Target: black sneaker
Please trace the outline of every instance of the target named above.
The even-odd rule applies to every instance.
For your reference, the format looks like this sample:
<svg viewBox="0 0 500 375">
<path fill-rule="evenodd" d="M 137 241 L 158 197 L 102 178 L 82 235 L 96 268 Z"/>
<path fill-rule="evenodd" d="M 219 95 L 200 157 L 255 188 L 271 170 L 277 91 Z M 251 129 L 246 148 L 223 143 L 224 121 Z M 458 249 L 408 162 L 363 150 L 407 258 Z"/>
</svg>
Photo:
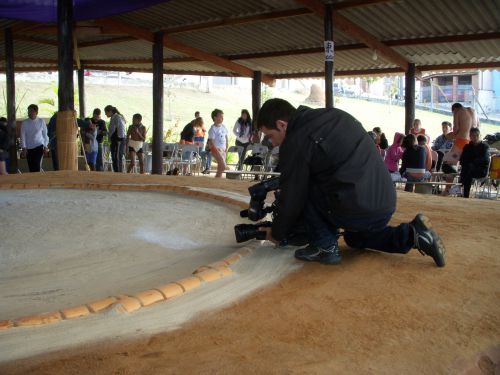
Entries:
<svg viewBox="0 0 500 375">
<path fill-rule="evenodd" d="M 413 221 L 409 223 L 414 233 L 414 248 L 418 249 L 422 255 L 427 255 L 432 257 L 438 267 L 445 267 L 445 248 L 441 239 L 432 228 L 429 217 L 428 218 L 422 214 L 417 214 Z"/>
<path fill-rule="evenodd" d="M 307 261 L 315 261 L 319 262 L 323 264 L 339 264 L 341 261 L 341 256 L 339 250 L 338 244 L 334 244 L 328 248 L 324 249 L 320 247 L 309 245 L 306 247 L 295 251 L 295 257 L 300 260 Z"/>
</svg>

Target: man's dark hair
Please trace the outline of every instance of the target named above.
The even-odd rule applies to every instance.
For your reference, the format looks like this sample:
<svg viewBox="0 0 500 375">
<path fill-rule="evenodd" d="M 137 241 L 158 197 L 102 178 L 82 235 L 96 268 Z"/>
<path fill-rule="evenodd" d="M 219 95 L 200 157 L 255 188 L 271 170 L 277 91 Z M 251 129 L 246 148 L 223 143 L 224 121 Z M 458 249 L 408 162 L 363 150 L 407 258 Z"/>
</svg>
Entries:
<svg viewBox="0 0 500 375">
<path fill-rule="evenodd" d="M 37 105 L 35 104 L 30 104 L 28 107 L 28 112 L 31 109 L 37 112 L 39 111 L 37 110 L 39 110 Z"/>
<path fill-rule="evenodd" d="M 409 134 L 405 136 L 403 141 L 402 146 L 404 149 L 408 149 L 412 147 L 415 143 L 416 138 L 413 134 Z"/>
<path fill-rule="evenodd" d="M 93 111 L 93 115 L 101 115 L 101 110 L 99 108 L 95 108 Z"/>
<path fill-rule="evenodd" d="M 478 136 L 480 133 L 480 129 L 476 127 L 475 128 L 471 128 L 470 131 L 470 133 L 477 133 Z"/>
<path fill-rule="evenodd" d="M 0 122 L 6 123 L 7 121 L 8 120 L 4 117 L 0 117 Z"/>
<path fill-rule="evenodd" d="M 195 111 L 194 116 L 197 117 L 201 114 L 200 113 L 199 111 Z"/>
<path fill-rule="evenodd" d="M 421 134 L 417 136 L 417 140 L 418 144 L 424 143 L 423 144 L 427 143 L 427 138 L 425 137 L 426 136 Z"/>
<path fill-rule="evenodd" d="M 452 112 L 456 109 L 463 108 L 462 104 L 458 103 L 454 103 L 451 108 Z"/>
<path fill-rule="evenodd" d="M 214 109 L 211 114 L 211 117 L 213 121 L 218 114 L 223 114 L 223 111 L 219 109 Z"/>
<path fill-rule="evenodd" d="M 294 115 L 297 109 L 291 105 L 288 101 L 282 99 L 276 98 L 274 99 L 270 99 L 265 102 L 259 111 L 257 121 L 257 125 L 258 129 L 265 127 L 268 129 L 277 129 L 276 121 L 280 120 L 288 122 Z"/>
<path fill-rule="evenodd" d="M 453 125 L 448 121 L 444 121 L 443 120 L 442 125 L 446 125 L 446 126 L 450 127 Z"/>
<path fill-rule="evenodd" d="M 133 119 L 139 119 L 137 120 L 142 121 L 142 115 L 138 113 L 137 113 L 133 115 Z"/>
</svg>

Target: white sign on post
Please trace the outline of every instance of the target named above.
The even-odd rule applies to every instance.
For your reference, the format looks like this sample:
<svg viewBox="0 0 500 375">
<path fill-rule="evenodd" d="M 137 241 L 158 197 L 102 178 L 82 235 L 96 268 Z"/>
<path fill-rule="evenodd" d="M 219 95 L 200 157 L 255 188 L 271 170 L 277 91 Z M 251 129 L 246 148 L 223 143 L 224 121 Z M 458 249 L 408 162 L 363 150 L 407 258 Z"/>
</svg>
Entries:
<svg viewBox="0 0 500 375">
<path fill-rule="evenodd" d="M 325 61 L 330 62 L 330 61 L 333 62 L 334 58 L 334 42 L 332 41 L 324 41 L 325 60 Z"/>
</svg>

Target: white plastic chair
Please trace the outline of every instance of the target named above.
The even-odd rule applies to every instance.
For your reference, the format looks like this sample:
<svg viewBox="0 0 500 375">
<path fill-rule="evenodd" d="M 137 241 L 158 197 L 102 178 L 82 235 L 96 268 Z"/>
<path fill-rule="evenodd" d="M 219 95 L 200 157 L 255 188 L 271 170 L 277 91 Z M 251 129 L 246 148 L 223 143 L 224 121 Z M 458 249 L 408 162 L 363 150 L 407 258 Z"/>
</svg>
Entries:
<svg viewBox="0 0 500 375">
<path fill-rule="evenodd" d="M 183 174 L 191 174 L 194 170 L 194 173 L 200 173 L 201 167 L 201 158 L 198 153 L 199 149 L 199 146 L 192 144 L 178 144 L 178 158 L 174 163 L 180 170 L 182 166 Z"/>
<path fill-rule="evenodd" d="M 173 166 L 176 160 L 177 148 L 177 143 L 165 143 L 163 149 L 164 154 L 166 154 L 166 156 L 164 156 L 162 160 L 164 172 L 165 173 L 173 169 Z"/>
</svg>

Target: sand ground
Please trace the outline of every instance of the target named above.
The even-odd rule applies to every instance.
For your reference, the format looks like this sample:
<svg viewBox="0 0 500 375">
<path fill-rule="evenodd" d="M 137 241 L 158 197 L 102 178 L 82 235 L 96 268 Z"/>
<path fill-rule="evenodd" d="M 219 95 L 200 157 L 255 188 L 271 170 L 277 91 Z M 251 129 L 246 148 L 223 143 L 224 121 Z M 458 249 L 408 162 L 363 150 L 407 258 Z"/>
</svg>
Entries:
<svg viewBox="0 0 500 375">
<path fill-rule="evenodd" d="M 417 211 L 429 216 L 447 246 L 448 263 L 445 268 L 437 268 L 431 259 L 413 251 L 406 255 L 393 255 L 364 250 L 348 249 L 342 242 L 343 264 L 334 267 L 308 263 L 283 278 L 277 277 L 272 287 L 256 288 L 243 299 L 235 302 L 225 301 L 222 308 L 196 315 L 190 322 L 180 322 L 180 328 L 172 331 L 154 333 L 150 330 L 131 338 L 118 337 L 28 358 L 3 363 L 1 372 L 8 374 L 38 374 L 237 373 L 303 373 L 420 374 L 465 373 L 475 361 L 479 352 L 489 351 L 493 361 L 495 347 L 500 347 L 500 202 L 481 200 L 437 197 L 398 192 L 398 208 L 393 219 L 394 224 L 412 219 Z M 72 182 L 121 181 L 163 183 L 213 188 L 244 193 L 249 183 L 240 181 L 218 180 L 203 177 L 129 176 L 86 174 L 48 173 L 44 175 L 7 176 L 1 183 L 62 181 L 70 177 Z M 296 265 L 290 252 L 273 252 L 270 247 L 266 262 L 276 258 L 286 258 Z M 241 263 L 242 275 L 260 263 L 251 257 Z M 236 287 L 249 288 L 257 282 L 250 277 Z M 492 370 L 482 357 L 482 368 Z M 31 340 L 28 331 L 24 341 Z"/>
</svg>

